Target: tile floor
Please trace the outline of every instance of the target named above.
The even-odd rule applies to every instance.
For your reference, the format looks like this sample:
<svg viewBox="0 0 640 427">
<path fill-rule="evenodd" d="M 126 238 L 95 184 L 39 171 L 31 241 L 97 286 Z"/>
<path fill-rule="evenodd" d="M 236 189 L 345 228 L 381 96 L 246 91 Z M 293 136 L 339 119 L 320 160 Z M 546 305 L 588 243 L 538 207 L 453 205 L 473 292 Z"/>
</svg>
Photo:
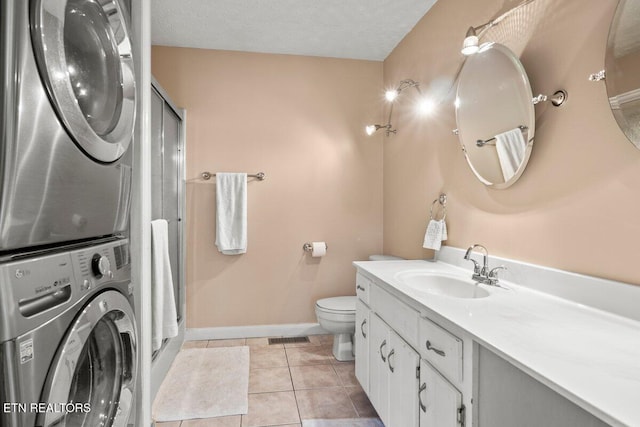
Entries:
<svg viewBox="0 0 640 427">
<path fill-rule="evenodd" d="M 318 419 L 372 417 L 378 416 L 355 377 L 354 362 L 338 362 L 332 355 L 332 335 L 327 335 L 309 336 L 310 343 L 268 345 L 268 338 L 257 338 L 205 341 L 193 341 L 185 343 L 184 348 L 222 347 L 246 345 L 250 347 L 249 408 L 247 415 L 242 415 L 205 419 L 158 423 L 156 427 L 262 427 L 267 426 L 300 427 L 302 419 Z"/>
</svg>

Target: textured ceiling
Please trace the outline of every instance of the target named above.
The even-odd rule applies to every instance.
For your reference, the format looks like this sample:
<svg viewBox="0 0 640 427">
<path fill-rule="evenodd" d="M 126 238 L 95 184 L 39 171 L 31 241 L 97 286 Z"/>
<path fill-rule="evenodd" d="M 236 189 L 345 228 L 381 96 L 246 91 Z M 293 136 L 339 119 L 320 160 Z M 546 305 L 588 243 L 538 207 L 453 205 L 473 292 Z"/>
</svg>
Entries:
<svg viewBox="0 0 640 427">
<path fill-rule="evenodd" d="M 152 0 L 152 44 L 157 45 L 257 52 L 375 60 L 383 60 L 413 27 L 435 2 L 435 0 L 179 0 Z"/>
</svg>

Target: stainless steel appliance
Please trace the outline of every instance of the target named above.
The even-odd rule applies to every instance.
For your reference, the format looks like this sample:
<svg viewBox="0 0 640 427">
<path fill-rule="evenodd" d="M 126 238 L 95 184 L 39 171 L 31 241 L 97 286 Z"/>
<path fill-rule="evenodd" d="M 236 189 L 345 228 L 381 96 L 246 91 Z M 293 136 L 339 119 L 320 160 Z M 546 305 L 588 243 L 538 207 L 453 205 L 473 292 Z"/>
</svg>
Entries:
<svg viewBox="0 0 640 427">
<path fill-rule="evenodd" d="M 0 153 L 0 252 L 118 234 L 127 230 L 130 193 L 131 170 L 128 149 L 134 130 L 136 105 L 135 80 L 127 15 L 120 0 L 1 0 L 0 9 L 0 131 L 2 138 Z"/>
<path fill-rule="evenodd" d="M 10 261 L 0 265 L 0 393 L 0 424 L 4 427 L 62 426 L 75 427 L 118 427 L 135 425 L 133 417 L 137 363 L 137 330 L 132 301 L 133 288 L 130 279 L 129 245 L 127 239 L 118 239 L 72 251 Z"/>
</svg>

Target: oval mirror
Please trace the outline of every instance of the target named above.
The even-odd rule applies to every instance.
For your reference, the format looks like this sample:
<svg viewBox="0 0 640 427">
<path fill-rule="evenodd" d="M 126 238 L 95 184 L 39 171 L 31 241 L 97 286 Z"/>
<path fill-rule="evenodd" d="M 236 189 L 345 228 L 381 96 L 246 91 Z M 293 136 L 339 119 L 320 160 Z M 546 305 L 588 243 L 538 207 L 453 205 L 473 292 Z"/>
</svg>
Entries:
<svg viewBox="0 0 640 427">
<path fill-rule="evenodd" d="M 620 0 L 609 32 L 605 62 L 606 76 L 605 81 L 610 104 L 614 116 L 618 124 L 627 137 L 640 150 L 640 0 Z"/>
<path fill-rule="evenodd" d="M 535 117 L 532 90 L 524 68 L 516 55 L 506 46 L 496 43 L 484 44 L 477 53 L 467 57 L 460 73 L 455 104 L 458 134 L 467 162 L 478 179 L 486 185 L 498 189 L 506 188 L 513 184 L 523 173 L 530 155 L 535 131 Z"/>
</svg>

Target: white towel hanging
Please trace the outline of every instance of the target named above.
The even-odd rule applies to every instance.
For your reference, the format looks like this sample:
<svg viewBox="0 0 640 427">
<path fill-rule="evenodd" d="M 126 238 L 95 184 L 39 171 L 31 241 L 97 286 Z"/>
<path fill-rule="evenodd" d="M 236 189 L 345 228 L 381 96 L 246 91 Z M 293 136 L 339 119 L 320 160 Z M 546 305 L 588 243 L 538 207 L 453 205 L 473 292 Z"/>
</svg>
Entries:
<svg viewBox="0 0 640 427">
<path fill-rule="evenodd" d="M 151 221 L 152 233 L 152 344 L 153 352 L 161 348 L 163 339 L 178 336 L 177 312 L 175 302 L 174 287 L 170 262 L 168 243 L 168 222 L 163 219 Z"/>
<path fill-rule="evenodd" d="M 228 255 L 236 255 L 246 253 L 247 247 L 247 173 L 216 173 L 216 238 L 215 243 L 221 253 Z"/>
</svg>

